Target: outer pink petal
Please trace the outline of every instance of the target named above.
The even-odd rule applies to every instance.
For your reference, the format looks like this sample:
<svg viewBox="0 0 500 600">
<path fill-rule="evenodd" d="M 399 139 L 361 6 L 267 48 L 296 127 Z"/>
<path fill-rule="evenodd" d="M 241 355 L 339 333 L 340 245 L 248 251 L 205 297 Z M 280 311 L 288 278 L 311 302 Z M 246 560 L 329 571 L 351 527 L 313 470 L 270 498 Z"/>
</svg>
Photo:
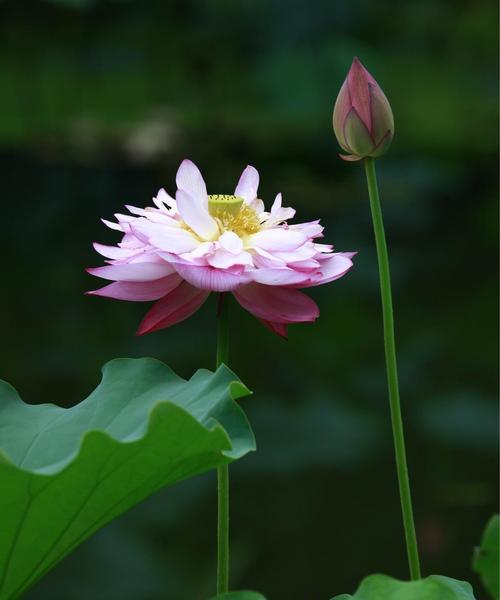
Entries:
<svg viewBox="0 0 500 600">
<path fill-rule="evenodd" d="M 181 164 L 176 175 L 176 182 L 178 189 L 182 190 L 192 197 L 200 205 L 204 207 L 208 210 L 208 202 L 207 189 L 202 175 L 199 169 L 192 161 L 185 159 Z"/>
<path fill-rule="evenodd" d="M 182 190 L 177 190 L 176 197 L 178 211 L 186 224 L 200 237 L 205 240 L 213 240 L 217 236 L 219 231 L 215 219 L 210 215 L 206 206 L 202 204 L 200 200 L 194 197 Z"/>
<path fill-rule="evenodd" d="M 148 301 L 157 300 L 168 294 L 182 282 L 182 278 L 176 273 L 175 273 L 164 278 L 153 281 L 143 282 L 133 282 L 121 281 L 115 282 L 97 290 L 87 292 L 87 295 L 100 296 L 121 300 L 134 301 Z"/>
<path fill-rule="evenodd" d="M 293 289 L 254 284 L 250 284 L 232 292 L 240 305 L 261 320 L 284 324 L 314 321 L 319 315 L 319 309 L 313 300 L 303 293 Z"/>
<path fill-rule="evenodd" d="M 257 170 L 252 166 L 248 165 L 244 170 L 235 189 L 235 195 L 243 198 L 248 204 L 257 197 L 257 194 L 259 182 L 259 175 Z"/>
<path fill-rule="evenodd" d="M 370 96 L 368 84 L 373 83 L 377 84 L 373 78 L 363 66 L 356 56 L 353 61 L 347 77 L 347 81 L 352 107 L 354 107 L 369 132 L 372 130 L 372 121 Z"/>
<path fill-rule="evenodd" d="M 284 339 L 288 339 L 288 333 L 286 324 L 272 322 L 259 319 L 266 327 Z"/>
<path fill-rule="evenodd" d="M 111 265 L 100 267 L 87 269 L 87 272 L 100 278 L 116 281 L 126 281 L 131 282 L 156 280 L 165 277 L 173 272 L 173 268 L 165 262 L 163 263 L 143 262 L 141 263 L 135 263 L 115 265 Z"/>
<path fill-rule="evenodd" d="M 179 262 L 175 262 L 173 265 L 181 277 L 196 288 L 218 292 L 227 291 L 231 291 L 251 281 L 251 276 L 245 273 L 243 267 L 237 267 L 233 269 L 219 269 L 211 266 L 191 265 Z"/>
<path fill-rule="evenodd" d="M 312 278 L 312 282 L 300 287 L 310 287 L 325 284 L 340 278 L 348 272 L 352 268 L 353 264 L 352 259 L 353 253 L 334 253 L 320 260 L 320 267 L 318 275 Z"/>
<path fill-rule="evenodd" d="M 184 282 L 160 300 L 157 301 L 145 316 L 137 331 L 137 335 L 141 335 L 165 328 L 184 320 L 196 312 L 205 301 L 209 294 L 209 292 L 197 289 Z"/>
</svg>

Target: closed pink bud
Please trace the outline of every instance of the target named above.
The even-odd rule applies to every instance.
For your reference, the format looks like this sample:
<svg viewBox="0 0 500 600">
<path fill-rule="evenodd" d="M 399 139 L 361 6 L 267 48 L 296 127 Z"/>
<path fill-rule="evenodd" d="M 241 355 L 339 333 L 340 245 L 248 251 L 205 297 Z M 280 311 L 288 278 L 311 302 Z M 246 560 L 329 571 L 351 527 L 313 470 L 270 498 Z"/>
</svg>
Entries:
<svg viewBox="0 0 500 600">
<path fill-rule="evenodd" d="M 355 161 L 367 157 L 378 157 L 385 153 L 391 143 L 394 133 L 394 122 L 392 110 L 386 96 L 375 80 L 355 56 L 347 76 L 338 95 L 333 112 L 333 128 L 339 144 L 349 155 L 340 155 L 344 160 Z"/>
</svg>

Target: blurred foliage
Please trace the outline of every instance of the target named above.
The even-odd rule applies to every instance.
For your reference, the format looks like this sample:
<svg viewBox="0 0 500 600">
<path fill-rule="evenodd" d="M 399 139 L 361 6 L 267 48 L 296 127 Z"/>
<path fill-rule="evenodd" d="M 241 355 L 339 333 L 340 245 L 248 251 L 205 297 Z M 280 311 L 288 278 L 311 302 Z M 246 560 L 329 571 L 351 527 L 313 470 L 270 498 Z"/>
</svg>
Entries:
<svg viewBox="0 0 500 600">
<path fill-rule="evenodd" d="M 500 599 L 500 547 L 500 519 L 499 515 L 494 515 L 488 522 L 482 536 L 480 547 L 475 549 L 473 564 L 473 568 L 480 576 L 484 586 L 488 591 L 494 600 Z"/>
<path fill-rule="evenodd" d="M 446 600 L 475 600 L 473 592 L 469 583 L 437 575 L 432 575 L 416 581 L 399 581 L 385 575 L 376 574 L 365 577 L 354 595 L 345 594 L 332 598 L 331 600 Z"/>
<path fill-rule="evenodd" d="M 404 580 L 407 575 L 386 394 L 376 261 L 362 168 L 341 162 L 331 128 L 332 105 L 354 54 L 358 55 L 386 91 L 396 115 L 396 136 L 389 154 L 378 164 L 392 263 L 402 395 L 424 573 L 439 572 L 478 584 L 467 561 L 482 526 L 497 505 L 497 308 L 497 6 L 489 0 L 429 0 L 400 2 L 357 0 L 218 0 L 53 2 L 5 0 L 0 6 L 0 153 L 3 169 L 3 266 L 1 377 L 13 383 L 23 396 L 46 402 L 57 378 L 62 405 L 71 405 L 96 385 L 100 365 L 115 356 L 156 356 L 187 377 L 199 366 L 214 366 L 215 299 L 183 325 L 139 339 L 132 336 L 147 306 L 85 297 L 82 292 L 97 285 L 82 269 L 100 263 L 90 241 L 115 242 L 116 236 L 99 223 L 128 203 L 144 206 L 162 185 L 173 193 L 175 170 L 184 156 L 198 162 L 213 192 L 231 192 L 244 165 L 253 163 L 261 172 L 261 194 L 268 204 L 279 190 L 303 221 L 321 217 L 327 238 L 340 250 L 359 250 L 355 267 L 347 278 L 311 292 L 323 311 L 317 325 L 292 327 L 288 344 L 275 337 L 233 305 L 231 366 L 256 394 L 243 402 L 257 436 L 258 452 L 232 466 L 232 586 L 259 590 L 270 600 L 319 600 L 355 587 L 367 572 L 384 572 Z M 210 474 L 161 493 L 95 536 L 30 594 L 31 600 L 200 600 L 213 594 L 215 531 L 215 476 Z"/>
</svg>

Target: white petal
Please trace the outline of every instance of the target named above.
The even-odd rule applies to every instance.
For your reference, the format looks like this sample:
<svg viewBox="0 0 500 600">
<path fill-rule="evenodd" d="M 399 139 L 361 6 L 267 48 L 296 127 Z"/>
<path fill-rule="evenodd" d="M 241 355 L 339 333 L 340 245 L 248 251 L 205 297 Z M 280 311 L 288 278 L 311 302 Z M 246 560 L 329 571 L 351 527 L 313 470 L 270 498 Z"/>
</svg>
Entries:
<svg viewBox="0 0 500 600">
<path fill-rule="evenodd" d="M 260 216 L 265 210 L 265 206 L 262 200 L 261 199 L 255 198 L 255 199 L 251 201 L 248 203 L 250 207 L 254 209 L 256 213 Z"/>
<path fill-rule="evenodd" d="M 271 209 L 271 214 L 274 214 L 277 210 L 281 208 L 282 204 L 282 194 L 280 193 L 279 192 L 276 196 Z"/>
<path fill-rule="evenodd" d="M 131 257 L 139 252 L 143 253 L 143 250 L 132 249 L 105 245 L 95 242 L 93 245 L 94 249 L 100 254 L 105 257 L 114 260 L 127 259 Z"/>
<path fill-rule="evenodd" d="M 256 198 L 259 182 L 259 175 L 257 170 L 249 164 L 244 170 L 235 189 L 235 195 L 243 198 L 248 203 L 249 203 Z"/>
<path fill-rule="evenodd" d="M 218 240 L 221 247 L 225 250 L 234 254 L 238 254 L 242 251 L 243 247 L 243 243 L 241 239 L 238 235 L 231 231 L 225 231 L 222 236 Z"/>
<path fill-rule="evenodd" d="M 118 231 L 123 232 L 123 228 L 122 227 L 119 223 L 115 223 L 107 220 L 105 219 L 101 219 L 101 220 L 105 225 L 111 229 Z"/>
<path fill-rule="evenodd" d="M 185 223 L 199 236 L 205 240 L 213 240 L 217 236 L 219 232 L 217 223 L 209 213 L 207 208 L 197 199 L 182 190 L 177 190 L 176 197 L 178 209 L 181 216 Z"/>
<path fill-rule="evenodd" d="M 192 251 L 199 243 L 195 236 L 180 227 L 173 227 L 152 223 L 144 219 L 138 219 L 136 223 L 132 225 L 132 229 L 135 235 L 141 240 L 163 251 L 175 253 L 180 253 Z"/>
<path fill-rule="evenodd" d="M 253 266 L 252 256 L 247 252 L 243 252 L 236 254 L 227 251 L 223 249 L 219 249 L 213 254 L 207 257 L 207 262 L 212 266 L 217 268 L 224 269 L 237 265 Z"/>
<path fill-rule="evenodd" d="M 276 251 L 286 251 L 295 249 L 305 243 L 307 239 L 301 232 L 283 228 L 275 228 L 260 231 L 248 237 L 248 242 L 249 247 L 259 247 L 265 250 Z"/>
<path fill-rule="evenodd" d="M 186 193 L 196 200 L 198 204 L 204 207 L 208 210 L 208 203 L 207 188 L 201 173 L 196 165 L 191 161 L 186 159 L 181 164 L 176 175 L 176 183 L 178 188 Z M 177 202 L 178 202 L 177 194 L 176 196 Z"/>
<path fill-rule="evenodd" d="M 158 192 L 156 197 L 153 197 L 153 201 L 158 208 L 162 208 L 166 206 L 169 207 L 175 207 L 175 199 L 170 196 L 162 187 Z"/>
</svg>

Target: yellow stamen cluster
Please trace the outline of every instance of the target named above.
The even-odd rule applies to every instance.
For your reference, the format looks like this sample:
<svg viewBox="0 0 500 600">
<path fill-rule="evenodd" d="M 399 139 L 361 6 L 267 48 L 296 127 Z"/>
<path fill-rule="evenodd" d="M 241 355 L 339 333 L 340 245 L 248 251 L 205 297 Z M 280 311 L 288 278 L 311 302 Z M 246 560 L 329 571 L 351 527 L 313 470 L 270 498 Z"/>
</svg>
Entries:
<svg viewBox="0 0 500 600">
<path fill-rule="evenodd" d="M 244 203 L 243 199 L 236 196 L 224 195 L 209 195 L 209 212 L 218 222 L 221 231 L 231 231 L 242 237 L 258 232 L 260 229 L 260 222 L 257 213 L 251 207 Z"/>
</svg>

